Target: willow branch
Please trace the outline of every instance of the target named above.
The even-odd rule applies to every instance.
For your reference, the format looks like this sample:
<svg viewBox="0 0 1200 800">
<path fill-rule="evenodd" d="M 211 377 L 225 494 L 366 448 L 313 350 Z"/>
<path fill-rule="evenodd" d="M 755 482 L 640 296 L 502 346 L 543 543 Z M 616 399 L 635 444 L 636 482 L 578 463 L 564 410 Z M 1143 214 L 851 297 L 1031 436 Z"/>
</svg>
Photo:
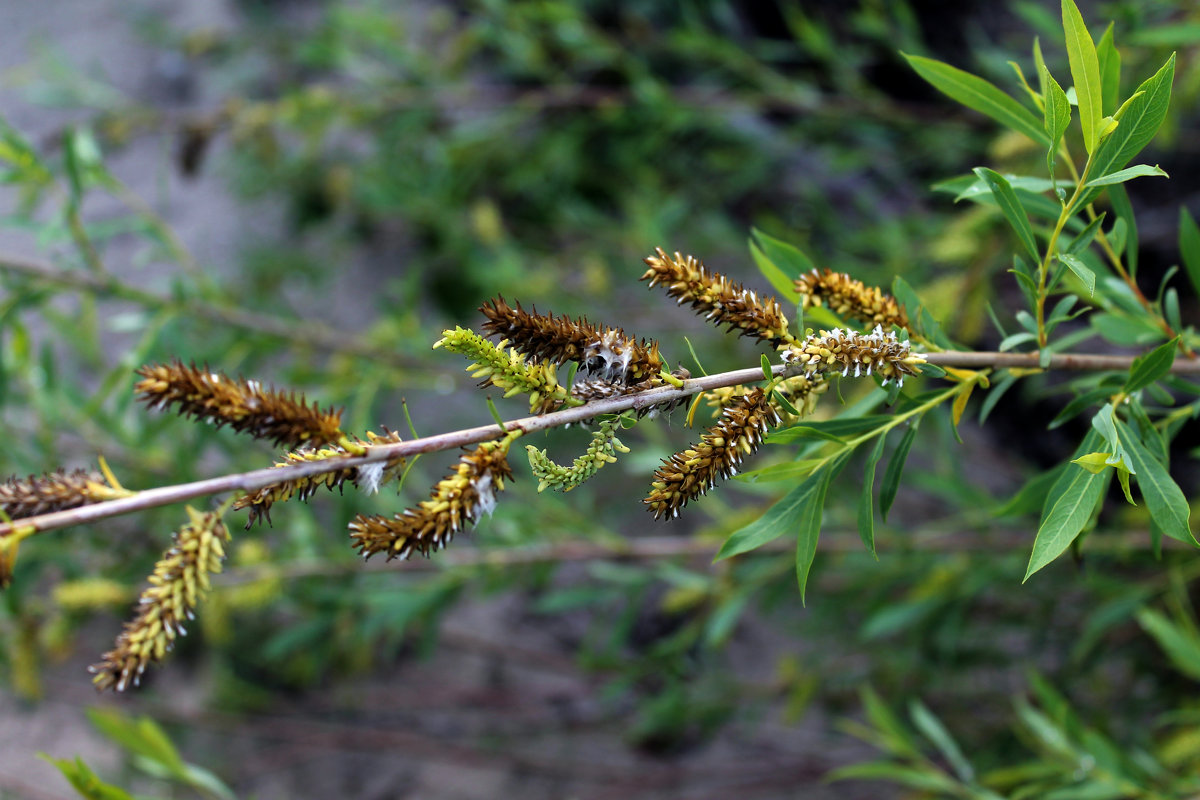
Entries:
<svg viewBox="0 0 1200 800">
<path fill-rule="evenodd" d="M 367 455 L 307 462 L 285 467 L 274 467 L 141 491 L 131 496 L 0 524 L 0 538 L 17 533 L 23 536 L 227 492 L 251 492 L 283 482 L 393 459 L 452 449 L 492 440 L 514 430 L 526 434 L 590 420 L 598 416 L 645 409 L 714 389 L 763 380 L 763 369 L 756 367 L 685 380 L 680 388 L 665 386 L 627 395 L 614 397 L 559 411 L 455 431 L 387 445 L 372 446 Z M 928 363 L 941 366 L 962 367 L 1037 367 L 1038 354 L 948 352 L 927 354 Z M 1053 356 L 1050 369 L 1129 370 L 1134 357 L 1085 354 L 1066 354 Z M 1182 360 L 1171 365 L 1174 373 L 1200 374 L 1200 361 Z M 795 374 L 796 366 L 775 365 L 772 373 L 777 376 Z"/>
<path fill-rule="evenodd" d="M 270 336 L 292 343 L 303 343 L 325 352 L 347 354 L 398 367 L 412 367 L 415 361 L 391 348 L 382 347 L 315 321 L 295 322 L 263 314 L 192 299 L 182 299 L 136 288 L 108 274 L 59 269 L 48 262 L 0 253 L 0 271 L 33 279 L 41 282 L 130 301 L 151 309 L 166 310 L 179 310 L 208 321 Z"/>
</svg>

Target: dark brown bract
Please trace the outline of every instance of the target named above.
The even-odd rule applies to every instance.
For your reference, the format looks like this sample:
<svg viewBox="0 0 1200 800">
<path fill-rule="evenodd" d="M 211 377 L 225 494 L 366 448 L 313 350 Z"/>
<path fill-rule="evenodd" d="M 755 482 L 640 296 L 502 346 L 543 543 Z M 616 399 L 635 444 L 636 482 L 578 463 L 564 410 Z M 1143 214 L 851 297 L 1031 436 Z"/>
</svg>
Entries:
<svg viewBox="0 0 1200 800">
<path fill-rule="evenodd" d="M 141 367 L 136 373 L 143 378 L 134 386 L 139 398 L 154 410 L 175 406 L 178 413 L 213 423 L 218 427 L 229 425 L 233 430 L 289 447 L 307 444 L 318 446 L 337 441 L 343 435 L 340 426 L 341 410 L 323 409 L 316 404 L 309 406 L 302 395 L 281 392 L 252 380 L 234 379 L 221 373 L 175 361 L 168 364 L 154 364 Z"/>
</svg>

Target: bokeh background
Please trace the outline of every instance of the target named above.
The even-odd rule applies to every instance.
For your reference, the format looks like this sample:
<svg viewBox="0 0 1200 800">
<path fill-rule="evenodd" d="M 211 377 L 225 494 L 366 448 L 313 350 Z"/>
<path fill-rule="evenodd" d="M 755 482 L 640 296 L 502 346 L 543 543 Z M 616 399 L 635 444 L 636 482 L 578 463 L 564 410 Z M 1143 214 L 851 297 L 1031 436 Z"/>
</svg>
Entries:
<svg viewBox="0 0 1200 800">
<path fill-rule="evenodd" d="M 1056 4 L 1028 2 L 519 2 L 399 3 L 338 0 L 59 1 L 0 4 L 0 109 L 9 128 L 43 158 L 51 178 L 13 169 L 1 194 L 0 412 L 4 420 L 3 472 L 21 475 L 108 459 L 127 486 L 153 486 L 268 465 L 272 449 L 134 406 L 129 390 L 137 364 L 176 357 L 267 380 L 343 408 L 350 429 L 437 432 L 487 423 L 492 417 L 456 358 L 429 348 L 447 325 L 478 325 L 477 306 L 494 295 L 658 338 L 672 361 L 712 372 L 759 363 L 750 343 L 720 334 L 636 281 L 655 246 L 692 253 L 738 280 L 765 290 L 747 245 L 752 228 L 799 246 L 815 261 L 885 287 L 897 273 L 918 289 L 958 341 L 984 349 L 999 342 L 986 308 L 1012 319 L 1011 240 L 993 210 L 960 203 L 934 185 L 984 164 L 1015 173 L 1035 170 L 1042 155 L 923 85 L 899 52 L 932 56 L 985 76 L 1017 94 L 1010 58 L 1032 75 L 1031 42 L 1038 35 L 1052 71 L 1068 75 Z M 694 437 L 678 413 L 668 424 L 642 424 L 622 439 L 634 449 L 585 488 L 564 496 L 537 495 L 526 471 L 489 521 L 433 562 L 362 565 L 347 545 L 343 525 L 356 511 L 393 512 L 417 500 L 454 459 L 447 453 L 418 461 L 400 497 L 318 496 L 309 506 L 277 507 L 273 527 L 235 533 L 230 568 L 176 655 L 128 697 L 96 696 L 85 669 L 105 649 L 181 514 L 173 508 L 31 539 L 0 611 L 0 798 L 69 798 L 70 786 L 36 753 L 82 758 L 107 779 L 151 796 L 192 796 L 152 777 L 86 718 L 89 706 L 154 717 L 189 760 L 218 774 L 240 797 L 810 798 L 903 796 L 876 783 L 822 783 L 829 770 L 872 758 L 875 750 L 843 732 L 868 684 L 896 707 L 920 696 L 987 768 L 1020 752 L 1011 703 L 1037 669 L 1122 740 L 1181 703 L 1187 687 L 1129 615 L 1148 598 L 1187 598 L 1192 568 L 1165 569 L 1120 536 L 1083 564 L 1060 563 L 1017 592 L 1036 518 L 992 514 L 1027 478 L 1069 454 L 1081 428 L 1043 429 L 1067 401 L 1051 386 L 1007 396 L 984 425 L 924 430 L 875 561 L 862 551 L 853 528 L 859 476 L 849 469 L 832 490 L 815 584 L 801 609 L 786 551 L 710 566 L 721 537 L 761 512 L 779 486 L 732 485 L 712 494 L 675 524 L 655 524 L 639 502 L 658 460 Z M 1129 183 L 1141 235 L 1140 275 L 1153 287 L 1175 262 L 1179 206 L 1200 210 L 1196 138 L 1200 19 L 1188 1 L 1083 3 L 1097 36 L 1111 18 L 1123 59 L 1124 94 L 1179 50 L 1172 116 L 1145 160 L 1173 176 Z M 570 430 L 536 442 L 568 462 L 587 439 Z M 1114 531 L 1144 531 L 1148 521 L 1133 509 L 1105 518 Z M 634 557 L 606 552 L 627 539 L 648 542 Z"/>
</svg>

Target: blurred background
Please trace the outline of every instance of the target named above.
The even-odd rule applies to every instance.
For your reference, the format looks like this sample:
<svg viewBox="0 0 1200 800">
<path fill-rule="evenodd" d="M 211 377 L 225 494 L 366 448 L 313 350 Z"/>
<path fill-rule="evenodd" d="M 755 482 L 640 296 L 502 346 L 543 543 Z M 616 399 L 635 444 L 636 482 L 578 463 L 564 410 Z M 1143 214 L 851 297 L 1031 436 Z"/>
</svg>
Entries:
<svg viewBox="0 0 1200 800">
<path fill-rule="evenodd" d="M 978 166 L 1036 174 L 1043 154 L 938 94 L 911 72 L 900 52 L 936 57 L 1020 93 L 1009 59 L 1033 76 L 1031 41 L 1038 35 L 1051 70 L 1067 85 L 1057 2 L 593 2 L 486 0 L 441 4 L 326 0 L 64 1 L 0 5 L 0 140 L 8 184 L 0 192 L 0 400 L 5 475 L 93 465 L 101 453 L 128 487 L 150 487 L 269 465 L 272 448 L 135 406 L 129 390 L 138 364 L 176 357 L 285 386 L 344 409 L 347 429 L 434 433 L 491 421 L 460 359 L 429 348 L 446 326 L 479 327 L 478 305 L 496 295 L 658 339 L 671 362 L 715 372 L 759 363 L 753 343 L 723 335 L 636 281 L 655 246 L 682 251 L 756 289 L 768 289 L 746 245 L 753 228 L 802 248 L 815 262 L 885 287 L 902 274 L 960 343 L 987 350 L 999 341 L 987 307 L 1007 323 L 1020 297 L 1008 275 L 1012 247 L 998 214 L 935 187 Z M 1014 502 L 999 525 L 993 516 L 1026 480 L 1069 454 L 1087 422 L 1044 430 L 1068 399 L 1052 384 L 1009 393 L 982 426 L 924 428 L 874 561 L 853 529 L 861 474 L 849 468 L 831 491 L 817 573 L 802 609 L 786 550 L 710 566 L 721 538 L 762 511 L 780 487 L 731 484 L 694 505 L 679 522 L 656 524 L 639 503 L 658 461 L 697 436 L 682 423 L 640 425 L 621 439 L 634 449 L 579 492 L 540 495 L 524 466 L 494 516 L 431 562 L 361 564 L 343 531 L 354 512 L 390 513 L 418 501 L 455 460 L 448 452 L 419 460 L 399 496 L 325 495 L 274 509 L 274 526 L 235 533 L 229 566 L 186 641 L 137 693 L 96 696 L 85 668 L 107 649 L 182 513 L 170 508 L 30 539 L 0 607 L 0 798 L 69 798 L 71 787 L 38 753 L 84 760 L 104 778 L 146 796 L 195 796 L 161 777 L 114 720 L 150 715 L 189 761 L 211 771 L 239 797 L 809 798 L 909 796 L 871 782 L 822 783 L 828 771 L 875 757 L 875 749 L 845 733 L 867 685 L 896 707 L 921 697 L 984 769 L 1002 766 L 1023 750 L 1012 707 L 1035 670 L 1067 692 L 1081 716 L 1136 744 L 1195 687 L 1141 631 L 1133 613 L 1151 600 L 1186 613 L 1197 569 L 1148 554 L 1140 509 L 1116 510 L 1102 520 L 1115 534 L 1082 563 L 1058 563 L 1018 592 L 1037 513 Z M 1176 262 L 1179 206 L 1200 212 L 1197 141 L 1200 17 L 1187 0 L 1082 3 L 1096 38 L 1111 19 L 1123 63 L 1122 97 L 1178 50 L 1173 111 L 1145 160 L 1173 176 L 1127 184 L 1140 225 L 1140 276 L 1153 288 Z M 563 463 L 582 451 L 587 432 L 564 431 L 534 442 Z M 525 414 L 516 399 L 499 404 L 506 418 Z M 643 542 L 628 555 L 610 554 L 623 541 Z M 1080 349 L 1107 349 L 1102 330 Z"/>
</svg>

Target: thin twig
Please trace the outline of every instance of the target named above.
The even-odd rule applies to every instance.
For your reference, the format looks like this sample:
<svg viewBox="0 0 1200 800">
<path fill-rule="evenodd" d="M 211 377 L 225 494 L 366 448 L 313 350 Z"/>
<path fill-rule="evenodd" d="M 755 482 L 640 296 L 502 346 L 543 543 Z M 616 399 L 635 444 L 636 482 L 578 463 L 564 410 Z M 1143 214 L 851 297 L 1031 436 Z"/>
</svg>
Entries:
<svg viewBox="0 0 1200 800">
<path fill-rule="evenodd" d="M 133 496 L 27 518 L 0 525 L 0 538 L 18 532 L 23 535 L 91 522 L 133 512 L 231 491 L 253 492 L 270 485 L 387 460 L 452 449 L 495 439 L 502 435 L 500 426 L 494 423 L 393 444 L 372 446 L 368 455 L 308 462 L 286 467 L 274 467 L 141 491 Z M 714 389 L 762 380 L 763 374 L 760 366 L 685 380 L 681 388 L 663 386 L 633 394 L 610 398 L 559 411 L 505 422 L 503 430 L 529 433 L 581 422 L 603 415 L 648 408 Z M 951 366 L 1036 366 L 1037 354 L 983 353 L 934 353 L 927 356 L 929 364 Z M 1129 370 L 1134 357 L 1085 354 L 1063 354 L 1052 357 L 1051 369 Z M 1180 373 L 1200 373 L 1200 362 L 1187 360 L 1174 362 L 1172 371 Z M 796 367 L 777 365 L 772 368 L 775 375 L 791 374 Z"/>
<path fill-rule="evenodd" d="M 48 262 L 0 253 L 0 271 L 27 277 L 43 282 L 127 300 L 152 309 L 178 309 L 205 320 L 279 338 L 289 342 L 307 344 L 319 350 L 356 356 L 397 367 L 412 367 L 417 362 L 392 348 L 380 347 L 353 335 L 335 329 L 316 321 L 295 322 L 266 315 L 259 311 L 252 312 L 194 299 L 181 299 L 136 288 L 110 275 L 60 269 Z"/>
</svg>

